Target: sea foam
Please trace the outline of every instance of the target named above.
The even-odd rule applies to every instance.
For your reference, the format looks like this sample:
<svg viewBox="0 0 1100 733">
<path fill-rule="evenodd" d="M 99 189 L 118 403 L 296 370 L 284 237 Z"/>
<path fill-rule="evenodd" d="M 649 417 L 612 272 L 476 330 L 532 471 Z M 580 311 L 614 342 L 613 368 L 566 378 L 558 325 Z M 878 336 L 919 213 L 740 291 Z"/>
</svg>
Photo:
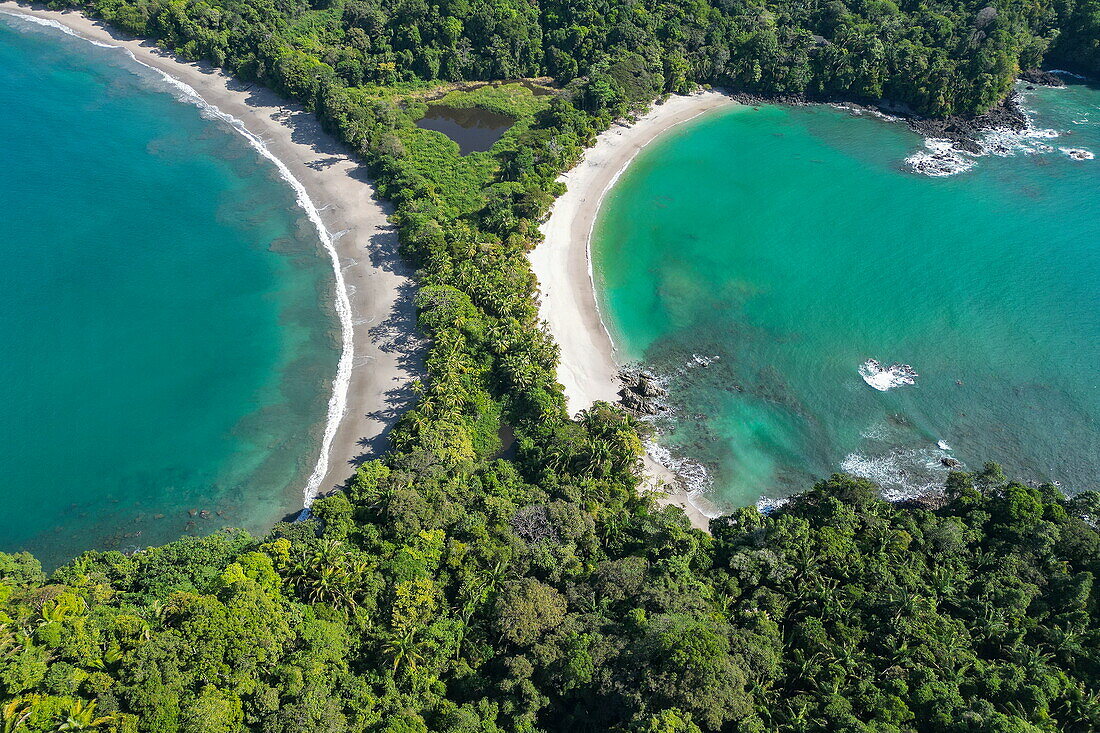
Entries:
<svg viewBox="0 0 1100 733">
<path fill-rule="evenodd" d="M 8 14 L 39 25 L 49 27 L 102 48 L 115 48 L 123 51 L 135 62 L 156 72 L 177 94 L 178 100 L 196 105 L 206 117 L 226 122 L 265 158 L 274 164 L 282 177 L 295 193 L 297 203 L 313 225 L 325 250 L 330 258 L 336 282 L 336 311 L 341 325 L 342 347 L 336 375 L 333 381 L 333 391 L 328 404 L 327 418 L 319 458 L 303 490 L 303 504 L 307 509 L 316 496 L 321 483 L 329 468 L 329 456 L 338 426 L 346 410 L 354 350 L 351 306 L 346 283 L 332 236 L 323 222 L 318 209 L 309 196 L 304 186 L 293 174 L 285 163 L 274 155 L 262 139 L 247 128 L 243 121 L 208 102 L 194 88 L 157 67 L 140 60 L 128 48 L 91 39 L 56 21 L 22 13 L 0 10 Z"/>
<path fill-rule="evenodd" d="M 885 367 L 872 357 L 859 366 L 858 371 L 863 380 L 870 386 L 879 391 L 887 391 L 896 387 L 915 384 L 915 379 L 918 375 L 910 365 L 897 363 Z"/>
<path fill-rule="evenodd" d="M 968 171 L 974 167 L 978 158 L 985 156 L 1009 157 L 1020 154 L 1029 155 L 1054 153 L 1055 149 L 1048 141 L 1061 137 L 1061 133 L 1056 129 L 1036 127 L 1035 122 L 1035 111 L 1021 104 L 1029 95 L 1023 91 L 1018 91 L 1021 111 L 1026 119 L 1022 129 L 997 128 L 984 131 L 975 141 L 980 149 L 976 152 L 959 151 L 952 141 L 930 137 L 924 141 L 925 150 L 919 151 L 906 158 L 906 162 L 915 173 L 936 177 L 951 176 Z M 1092 159 L 1087 157 L 1078 157 L 1068 151 L 1077 149 L 1058 148 L 1064 153 L 1079 160 Z M 1074 124 L 1083 124 L 1088 120 L 1074 120 Z M 1059 74 L 1068 72 L 1052 71 Z"/>
<path fill-rule="evenodd" d="M 1060 147 L 1059 150 L 1069 158 L 1080 161 L 1092 160 L 1095 158 L 1095 154 L 1089 150 L 1078 148 L 1074 148 Z"/>
<path fill-rule="evenodd" d="M 969 170 L 974 167 L 975 163 L 972 156 L 957 150 L 952 141 L 944 139 L 930 138 L 924 140 L 925 150 L 916 152 L 905 159 L 906 164 L 916 173 L 936 177 L 943 177 L 955 175 Z"/>
<path fill-rule="evenodd" d="M 922 448 L 910 449 L 895 449 L 881 455 L 869 455 L 854 453 L 847 455 L 841 464 L 841 469 L 849 474 L 870 480 L 880 487 L 883 497 L 890 501 L 898 501 L 941 491 L 948 472 L 941 459 L 946 455 L 943 451 Z"/>
</svg>

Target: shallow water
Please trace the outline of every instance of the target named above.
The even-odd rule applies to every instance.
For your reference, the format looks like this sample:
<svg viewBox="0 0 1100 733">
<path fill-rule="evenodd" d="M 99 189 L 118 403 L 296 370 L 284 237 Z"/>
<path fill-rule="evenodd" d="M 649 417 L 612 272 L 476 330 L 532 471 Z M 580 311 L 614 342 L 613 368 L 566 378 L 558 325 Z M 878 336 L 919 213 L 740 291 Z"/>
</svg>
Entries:
<svg viewBox="0 0 1100 733">
<path fill-rule="evenodd" d="M 301 492 L 317 452 L 338 355 L 338 334 L 330 307 L 333 274 L 312 227 L 275 168 L 224 123 L 207 118 L 192 104 L 182 103 L 155 73 L 136 64 L 118 49 L 104 48 L 0 14 L 0 138 L 7 141 L 1 185 L 7 205 L 0 221 L 0 338 L 5 354 L 0 366 L 0 461 L 5 467 L 0 483 L 7 510 L 0 521 L 0 550 L 31 549 L 50 565 L 91 547 L 130 549 L 231 525 L 260 530 L 301 506 Z"/>
<path fill-rule="evenodd" d="M 1076 83 L 1068 88 L 1028 91 L 1025 104 L 1035 109 L 1035 126 L 1060 131 L 1059 137 L 1006 138 L 996 154 L 973 159 L 969 171 L 946 177 L 917 176 L 904 161 L 923 148 L 922 140 L 898 123 L 827 107 L 743 107 L 716 113 L 670 133 L 644 152 L 611 191 L 597 223 L 593 258 L 603 314 L 626 358 L 645 360 L 669 379 L 676 411 L 662 440 L 680 456 L 707 466 L 715 497 L 732 506 L 806 489 L 814 479 L 842 469 L 877 479 L 891 494 L 907 494 L 941 482 L 947 471 L 940 461 L 951 456 L 973 469 L 986 460 L 1000 461 L 1011 475 L 1030 480 L 1060 480 L 1071 490 L 1100 487 L 1100 184 L 1100 162 L 1074 159 L 1058 148 L 1100 151 L 1100 90 Z M 881 392 L 862 379 L 859 369 L 870 359 L 911 365 L 918 377 Z"/>
<path fill-rule="evenodd" d="M 489 150 L 516 121 L 511 117 L 479 108 L 456 108 L 444 105 L 429 105 L 426 114 L 415 123 L 422 129 L 433 130 L 442 133 L 458 144 L 462 155 Z"/>
</svg>

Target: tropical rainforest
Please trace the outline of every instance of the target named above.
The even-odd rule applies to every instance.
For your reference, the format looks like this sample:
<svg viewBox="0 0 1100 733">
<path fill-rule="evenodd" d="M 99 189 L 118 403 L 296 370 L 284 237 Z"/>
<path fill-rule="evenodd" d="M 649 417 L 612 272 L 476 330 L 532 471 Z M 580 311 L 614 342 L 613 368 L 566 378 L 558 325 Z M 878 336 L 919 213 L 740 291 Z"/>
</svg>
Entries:
<svg viewBox="0 0 1100 733">
<path fill-rule="evenodd" d="M 1006 98 L 1020 70 L 1052 63 L 1087 74 L 1100 74 L 1100 4 L 1095 0 L 675 0 L 78 0 L 68 5 L 190 58 L 206 60 L 245 80 L 263 82 L 311 111 L 358 155 L 391 206 L 406 259 L 416 268 L 418 323 L 429 343 L 415 403 L 392 430 L 390 452 L 360 467 L 344 491 L 316 500 L 309 520 L 277 525 L 264 537 L 229 530 L 136 552 L 90 551 L 47 573 L 26 552 L 0 556 L 0 723 L 5 731 L 287 732 L 706 731 L 1091 731 L 1100 729 L 1100 638 L 1095 577 L 1100 571 L 1100 494 L 1016 483 L 992 463 L 973 473 L 952 472 L 939 501 L 891 504 L 867 481 L 836 474 L 766 515 L 751 506 L 712 521 L 709 534 L 693 529 L 682 512 L 638 491 L 643 424 L 604 402 L 571 417 L 556 379 L 557 347 L 540 326 L 527 253 L 541 238 L 537 227 L 563 186 L 557 180 L 610 123 L 663 96 L 709 84 L 752 93 L 873 101 L 885 98 L 928 116 L 982 113 Z M 517 121 L 490 150 L 463 156 L 447 137 L 415 126 L 428 100 L 507 113 Z"/>
</svg>

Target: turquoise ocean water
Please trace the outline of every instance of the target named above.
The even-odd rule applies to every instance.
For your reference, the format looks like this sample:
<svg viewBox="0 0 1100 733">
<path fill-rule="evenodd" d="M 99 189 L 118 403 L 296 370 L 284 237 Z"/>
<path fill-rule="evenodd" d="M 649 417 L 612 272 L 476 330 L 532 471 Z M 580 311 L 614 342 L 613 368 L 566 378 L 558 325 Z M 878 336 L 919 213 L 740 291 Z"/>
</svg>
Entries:
<svg viewBox="0 0 1100 733">
<path fill-rule="evenodd" d="M 225 123 L 206 118 L 197 106 L 181 102 L 157 75 L 124 55 L 0 13 L 0 139 L 2 143 L 0 242 L 0 469 L 0 550 L 31 549 L 50 565 L 89 547 L 134 548 L 231 525 L 259 530 L 301 506 L 303 485 L 316 460 L 338 355 L 338 326 L 330 308 L 333 272 L 318 237 L 276 169 Z"/>
<path fill-rule="evenodd" d="M 676 411 L 661 442 L 677 456 L 707 468 L 715 497 L 727 505 L 742 505 L 808 488 L 813 479 L 842 469 L 873 478 L 897 495 L 942 482 L 945 456 L 977 469 L 985 459 L 1001 462 L 1010 475 L 1029 480 L 1060 480 L 1067 489 L 1100 488 L 1100 160 L 1075 160 L 1059 148 L 1100 151 L 1100 88 L 1077 81 L 1064 88 L 1024 92 L 1037 129 L 1026 136 L 1001 136 L 995 154 L 973 159 L 971 170 L 942 178 L 915 174 L 904 161 L 923 145 L 903 124 L 830 107 L 742 107 L 713 114 L 673 131 L 642 153 L 608 196 L 597 224 L 593 250 L 595 276 L 605 319 L 626 359 L 643 360 L 668 379 Z M 916 383 L 878 392 L 863 381 L 858 369 L 869 359 L 913 365 Z"/>
</svg>

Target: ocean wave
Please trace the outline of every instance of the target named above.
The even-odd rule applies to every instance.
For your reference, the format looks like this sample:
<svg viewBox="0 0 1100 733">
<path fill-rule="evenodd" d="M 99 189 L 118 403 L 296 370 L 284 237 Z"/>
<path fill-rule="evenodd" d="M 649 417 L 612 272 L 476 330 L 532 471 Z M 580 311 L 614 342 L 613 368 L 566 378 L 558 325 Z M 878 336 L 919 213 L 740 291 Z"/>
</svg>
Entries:
<svg viewBox="0 0 1100 733">
<path fill-rule="evenodd" d="M 772 498 L 763 496 L 754 504 L 759 512 L 766 515 L 782 507 L 790 502 L 790 498 Z"/>
<path fill-rule="evenodd" d="M 1053 147 L 1041 141 L 1060 137 L 1060 133 L 1056 130 L 1047 128 L 1038 128 L 1033 125 L 1031 118 L 1032 110 L 1025 109 L 1028 119 L 1027 126 L 1020 130 L 1014 130 L 1003 128 L 989 130 L 980 137 L 978 141 L 982 148 L 982 154 L 986 154 L 1001 157 L 1009 157 L 1019 153 L 1027 155 L 1053 152 Z"/>
<path fill-rule="evenodd" d="M 860 375 L 867 384 L 878 391 L 887 391 L 896 387 L 915 384 L 915 378 L 919 376 L 911 366 L 906 364 L 895 363 L 885 367 L 872 357 L 858 367 L 858 371 Z"/>
<path fill-rule="evenodd" d="M 984 156 L 1009 157 L 1019 154 L 1024 155 L 1047 154 L 1055 152 L 1055 148 L 1047 142 L 1062 136 L 1057 129 L 1036 127 L 1035 122 L 1036 111 L 1022 104 L 1030 94 L 1019 91 L 1020 109 L 1026 119 L 1022 129 L 1000 128 L 986 130 L 975 141 L 980 149 L 976 152 L 959 151 L 951 140 L 929 138 L 924 141 L 925 150 L 919 151 L 906 158 L 906 162 L 914 172 L 935 177 L 950 176 L 970 170 L 975 166 L 977 159 Z M 1074 124 L 1085 124 L 1088 120 L 1074 120 Z M 1058 70 L 1051 73 L 1063 73 Z"/>
<path fill-rule="evenodd" d="M 875 483 L 881 490 L 883 497 L 890 501 L 899 501 L 927 494 L 940 492 L 949 470 L 942 460 L 947 455 L 943 450 L 918 448 L 914 449 L 895 449 L 880 455 L 866 455 L 859 453 L 850 453 L 841 464 L 841 469 L 851 475 L 867 479 Z"/>
<path fill-rule="evenodd" d="M 903 118 L 884 112 L 879 109 L 871 107 L 864 107 L 849 103 L 840 102 L 828 103 L 833 108 L 851 113 L 854 116 L 861 116 L 867 114 L 875 118 L 890 122 L 898 122 Z"/>
<path fill-rule="evenodd" d="M 1072 159 L 1080 161 L 1091 160 L 1095 159 L 1095 154 L 1089 150 L 1078 148 L 1059 147 L 1059 151 Z"/>
<path fill-rule="evenodd" d="M 352 368 L 354 349 L 352 323 L 352 311 L 346 283 L 332 236 L 323 222 L 318 209 L 309 196 L 304 186 L 293 174 L 287 165 L 272 152 L 261 138 L 249 130 L 243 121 L 208 102 L 194 88 L 164 71 L 137 58 L 128 48 L 88 38 L 56 21 L 16 12 L 3 11 L 10 15 L 44 26 L 54 28 L 99 47 L 121 49 L 135 62 L 155 72 L 177 95 L 178 100 L 196 105 L 204 117 L 226 123 L 239 134 L 263 157 L 275 165 L 281 177 L 294 191 L 297 203 L 313 225 L 326 252 L 330 258 L 336 283 L 336 311 L 341 325 L 342 347 L 336 375 L 333 381 L 333 391 L 328 404 L 327 419 L 319 458 L 303 490 L 303 506 L 308 508 L 316 496 L 321 483 L 329 469 L 329 456 L 336 432 L 345 412 Z"/>
<path fill-rule="evenodd" d="M 706 466 L 695 460 L 675 454 L 667 447 L 656 440 L 646 440 L 645 449 L 652 459 L 676 475 L 683 486 L 685 493 L 702 495 L 709 491 L 713 485 L 713 480 Z"/>
<path fill-rule="evenodd" d="M 925 150 L 914 153 L 905 159 L 905 163 L 916 173 L 936 177 L 943 177 L 955 175 L 970 170 L 976 164 L 971 156 L 955 149 L 953 141 L 935 138 L 926 138 L 924 142 Z"/>
<path fill-rule="evenodd" d="M 1078 79 L 1086 79 L 1087 77 L 1076 73 L 1065 70 L 1057 69 L 1052 69 L 1048 73 L 1065 76 Z"/>
<path fill-rule="evenodd" d="M 106 43 L 85 37 L 72 29 L 59 22 L 52 19 L 44 18 L 15 11 L 0 8 L 0 12 L 13 17 L 41 26 L 52 28 L 60 31 L 72 37 L 78 38 L 91 44 L 103 48 L 122 48 L 113 44 Z"/>
</svg>

